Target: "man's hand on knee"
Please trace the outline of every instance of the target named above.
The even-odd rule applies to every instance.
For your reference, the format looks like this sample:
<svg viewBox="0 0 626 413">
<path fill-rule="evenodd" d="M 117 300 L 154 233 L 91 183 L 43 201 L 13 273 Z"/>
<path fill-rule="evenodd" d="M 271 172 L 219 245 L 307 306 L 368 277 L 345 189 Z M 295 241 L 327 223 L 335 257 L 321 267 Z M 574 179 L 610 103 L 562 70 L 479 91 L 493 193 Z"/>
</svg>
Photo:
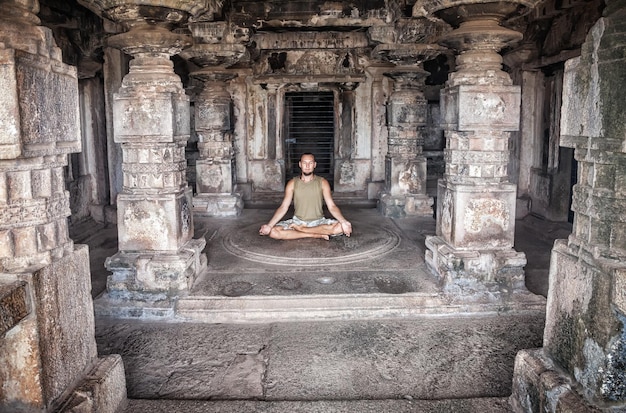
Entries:
<svg viewBox="0 0 626 413">
<path fill-rule="evenodd" d="M 262 225 L 259 231 L 259 234 L 262 235 L 269 235 L 272 229 L 271 225 L 265 224 L 263 225 Z"/>
<path fill-rule="evenodd" d="M 350 222 L 348 221 L 344 221 L 340 223 L 342 231 L 345 235 L 349 237 L 351 235 L 352 231 L 352 226 Z"/>
</svg>

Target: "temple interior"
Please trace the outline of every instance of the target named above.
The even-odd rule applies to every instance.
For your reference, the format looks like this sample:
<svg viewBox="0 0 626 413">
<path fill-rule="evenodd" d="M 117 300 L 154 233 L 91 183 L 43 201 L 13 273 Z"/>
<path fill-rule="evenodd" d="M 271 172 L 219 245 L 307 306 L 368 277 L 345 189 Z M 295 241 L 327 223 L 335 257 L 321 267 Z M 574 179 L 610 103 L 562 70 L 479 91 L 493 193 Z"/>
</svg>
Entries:
<svg viewBox="0 0 626 413">
<path fill-rule="evenodd" d="M 444 412 L 493 413 L 626 412 L 626 115 L 626 0 L 266 0 L 0 0 L 0 239 L 0 412 Z M 277 240 L 258 234 L 283 200 L 286 183 L 302 174 L 298 163 L 303 152 L 315 154 L 315 174 L 329 181 L 333 198 L 354 232 L 326 239 Z"/>
</svg>

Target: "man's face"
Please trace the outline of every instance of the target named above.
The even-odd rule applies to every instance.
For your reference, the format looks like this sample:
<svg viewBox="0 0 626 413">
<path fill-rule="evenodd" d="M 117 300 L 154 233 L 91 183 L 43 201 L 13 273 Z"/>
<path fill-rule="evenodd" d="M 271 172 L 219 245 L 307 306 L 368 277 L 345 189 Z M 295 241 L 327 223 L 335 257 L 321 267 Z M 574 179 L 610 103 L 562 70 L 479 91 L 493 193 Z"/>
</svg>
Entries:
<svg viewBox="0 0 626 413">
<path fill-rule="evenodd" d="M 303 174 L 306 176 L 308 176 L 312 174 L 316 166 L 316 163 L 314 157 L 309 155 L 305 155 L 301 157 L 299 164 Z"/>
</svg>

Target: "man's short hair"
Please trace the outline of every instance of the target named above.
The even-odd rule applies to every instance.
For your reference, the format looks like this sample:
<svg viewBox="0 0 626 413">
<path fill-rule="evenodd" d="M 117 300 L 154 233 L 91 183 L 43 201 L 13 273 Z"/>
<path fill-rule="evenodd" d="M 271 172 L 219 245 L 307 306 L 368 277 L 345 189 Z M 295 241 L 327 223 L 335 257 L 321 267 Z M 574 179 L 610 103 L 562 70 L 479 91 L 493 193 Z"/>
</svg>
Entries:
<svg viewBox="0 0 626 413">
<path fill-rule="evenodd" d="M 300 159 L 304 156 L 312 156 L 315 160 L 315 155 L 313 153 L 309 152 L 305 152 L 304 154 L 303 152 L 300 158 Z"/>
</svg>

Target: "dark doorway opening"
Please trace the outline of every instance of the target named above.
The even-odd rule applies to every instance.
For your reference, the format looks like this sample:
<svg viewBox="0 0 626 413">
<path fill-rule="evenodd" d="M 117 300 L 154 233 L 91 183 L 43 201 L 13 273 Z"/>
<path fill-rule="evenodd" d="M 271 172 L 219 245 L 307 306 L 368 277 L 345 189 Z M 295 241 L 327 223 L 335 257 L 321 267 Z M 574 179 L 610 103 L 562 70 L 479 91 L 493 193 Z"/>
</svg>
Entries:
<svg viewBox="0 0 626 413">
<path fill-rule="evenodd" d="M 314 153 L 317 164 L 315 173 L 327 179 L 332 186 L 333 182 L 335 122 L 334 105 L 334 92 L 290 92 L 285 94 L 284 138 L 286 178 L 288 180 L 301 173 L 298 164 L 300 157 L 303 153 Z"/>
</svg>

